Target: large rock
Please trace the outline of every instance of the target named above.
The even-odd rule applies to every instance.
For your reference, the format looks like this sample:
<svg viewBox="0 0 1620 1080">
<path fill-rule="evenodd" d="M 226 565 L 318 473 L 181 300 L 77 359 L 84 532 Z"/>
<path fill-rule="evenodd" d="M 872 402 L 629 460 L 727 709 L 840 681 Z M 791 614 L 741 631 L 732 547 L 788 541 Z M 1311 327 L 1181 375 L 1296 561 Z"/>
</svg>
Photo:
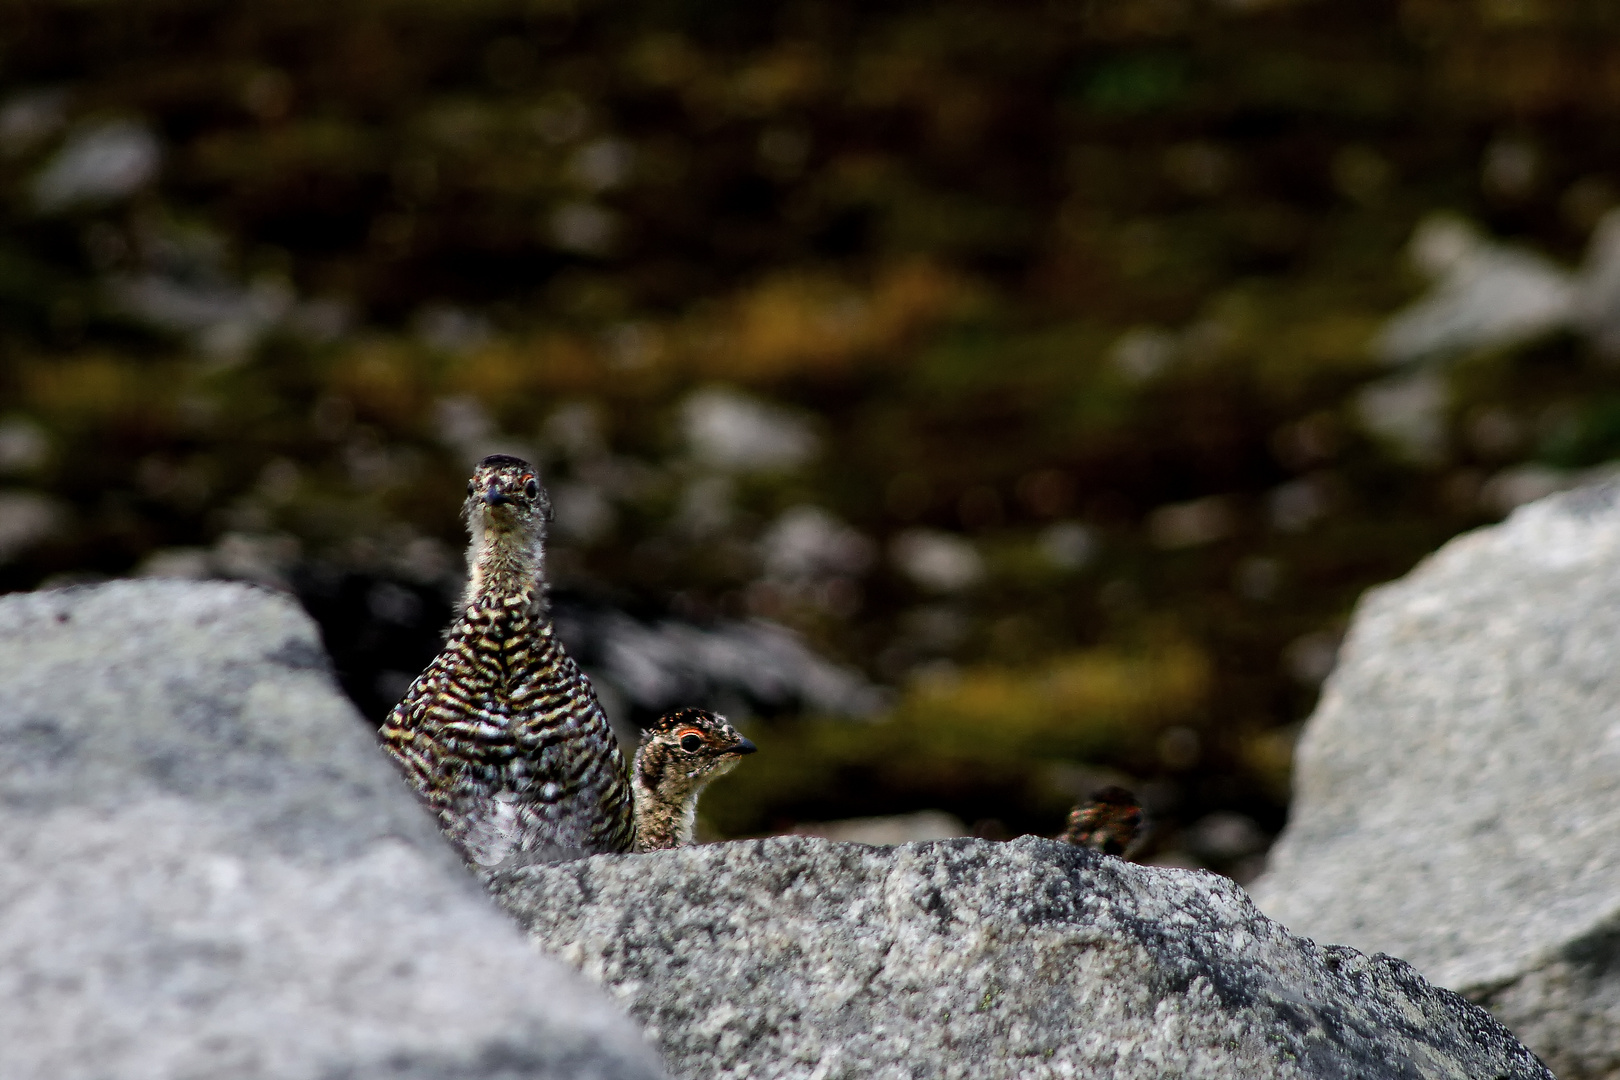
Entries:
<svg viewBox="0 0 1620 1080">
<path fill-rule="evenodd" d="M 1316 939 L 1401 955 L 1432 980 L 1487 1004 L 1564 1077 L 1620 1077 L 1620 486 L 1608 484 L 1556 496 L 1517 511 L 1507 523 L 1456 539 L 1399 582 L 1372 591 L 1361 602 L 1336 670 L 1299 744 L 1290 822 L 1253 891 L 1267 914 Z"/>
<path fill-rule="evenodd" d="M 476 889 L 333 684 L 313 624 L 288 599 L 249 586 L 170 582 L 129 583 L 0 598 L 0 1076 L 22 1080 L 217 1078 L 394 1078 L 654 1078 L 662 1071 L 628 1019 L 561 965 L 534 954 L 519 931 Z"/>
<path fill-rule="evenodd" d="M 817 1078 L 1163 1078 L 1545 1078 L 1551 1075 L 1487 1013 L 1427 983 L 1401 961 L 1303 941 L 1262 916 L 1234 882 L 1205 872 L 1142 867 L 1033 837 L 1005 845 L 963 838 L 883 848 L 799 836 L 632 856 L 603 856 L 560 866 L 522 868 L 498 883 L 498 896 L 544 946 L 608 987 L 662 1047 L 672 1071 L 684 1077 Z"/>
</svg>

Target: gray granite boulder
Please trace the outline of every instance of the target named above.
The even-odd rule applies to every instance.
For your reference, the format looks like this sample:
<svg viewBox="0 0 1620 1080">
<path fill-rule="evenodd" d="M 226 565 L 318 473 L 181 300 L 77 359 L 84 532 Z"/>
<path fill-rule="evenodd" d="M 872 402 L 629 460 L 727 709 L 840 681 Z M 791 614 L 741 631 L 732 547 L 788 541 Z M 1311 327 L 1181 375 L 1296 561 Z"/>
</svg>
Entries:
<svg viewBox="0 0 1620 1080">
<path fill-rule="evenodd" d="M 249 586 L 177 582 L 122 583 L 0 598 L 0 1074 L 9 1080 L 378 1079 L 658 1078 L 662 1069 L 629 1020 L 563 966 L 536 954 L 461 868 L 329 676 L 315 626 L 289 599 Z"/>
<path fill-rule="evenodd" d="M 1234 882 L 1206 872 L 1144 867 L 1033 837 L 1006 844 L 962 838 L 883 847 L 802 837 L 782 837 L 515 870 L 496 882 L 497 894 L 539 943 L 604 985 L 640 1020 L 678 1076 L 874 1080 L 894 1078 L 1272 1078 L 1551 1078 L 1541 1063 L 1485 1011 L 1430 985 L 1400 960 L 1312 944 L 1262 916 Z"/>
<path fill-rule="evenodd" d="M 1401 956 L 1432 980 L 1486 1004 L 1563 1077 L 1620 1077 L 1620 486 L 1610 483 L 1558 495 L 1518 510 L 1506 523 L 1455 539 L 1402 580 L 1369 592 L 1356 612 L 1341 658 L 1298 745 L 1291 819 L 1253 891 L 1262 909 L 1300 934 Z"/>
</svg>

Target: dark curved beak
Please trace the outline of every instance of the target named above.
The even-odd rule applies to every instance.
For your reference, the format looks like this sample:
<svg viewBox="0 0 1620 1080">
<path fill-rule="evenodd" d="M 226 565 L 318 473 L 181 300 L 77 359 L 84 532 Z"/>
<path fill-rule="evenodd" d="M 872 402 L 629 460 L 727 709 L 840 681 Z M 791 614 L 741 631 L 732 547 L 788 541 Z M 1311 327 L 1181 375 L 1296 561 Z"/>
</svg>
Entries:
<svg viewBox="0 0 1620 1080">
<path fill-rule="evenodd" d="M 757 747 L 753 742 L 746 738 L 742 738 L 730 748 L 730 752 L 739 755 L 751 754 L 757 752 Z"/>
<path fill-rule="evenodd" d="M 497 506 L 511 502 L 510 498 L 501 492 L 496 487 L 492 486 L 483 494 L 483 499 L 488 506 Z"/>
</svg>

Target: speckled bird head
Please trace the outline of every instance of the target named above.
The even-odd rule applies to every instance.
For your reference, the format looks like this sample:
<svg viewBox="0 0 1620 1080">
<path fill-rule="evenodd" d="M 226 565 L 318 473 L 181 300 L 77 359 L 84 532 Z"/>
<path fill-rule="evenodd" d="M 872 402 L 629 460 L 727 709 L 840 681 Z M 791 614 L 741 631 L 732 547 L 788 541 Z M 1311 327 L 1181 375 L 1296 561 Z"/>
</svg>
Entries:
<svg viewBox="0 0 1620 1080">
<path fill-rule="evenodd" d="M 548 495 L 534 466 L 519 458 L 498 454 L 486 457 L 478 464 L 468 484 L 465 510 L 469 523 L 497 524 L 506 528 L 526 531 L 533 529 L 544 530 L 544 524 L 553 518 Z"/>
<path fill-rule="evenodd" d="M 645 851 L 679 847 L 691 843 L 697 798 L 706 785 L 735 766 L 740 757 L 757 751 L 755 745 L 735 730 L 722 716 L 696 708 L 669 713 L 659 718 L 644 734 L 634 762 L 634 792 L 636 808 L 637 850 Z"/>
<path fill-rule="evenodd" d="M 1126 856 L 1139 838 L 1143 821 L 1142 807 L 1136 797 L 1126 789 L 1111 785 L 1094 792 L 1088 802 L 1075 807 L 1071 812 L 1067 829 L 1062 838 L 1069 843 L 1111 855 Z"/>
<path fill-rule="evenodd" d="M 666 714 L 653 723 L 643 736 L 636 760 L 638 780 L 651 790 L 682 790 L 699 787 L 733 768 L 740 757 L 757 751 L 755 745 L 739 733 L 724 717 L 702 709 L 690 708 Z"/>
<path fill-rule="evenodd" d="M 549 499 L 534 467 L 521 459 L 505 455 L 492 455 L 480 461 L 469 483 L 464 513 L 471 540 L 468 552 L 469 580 L 464 602 L 469 607 L 482 601 L 527 608 L 545 601 L 544 555 L 547 527 L 552 515 Z"/>
</svg>

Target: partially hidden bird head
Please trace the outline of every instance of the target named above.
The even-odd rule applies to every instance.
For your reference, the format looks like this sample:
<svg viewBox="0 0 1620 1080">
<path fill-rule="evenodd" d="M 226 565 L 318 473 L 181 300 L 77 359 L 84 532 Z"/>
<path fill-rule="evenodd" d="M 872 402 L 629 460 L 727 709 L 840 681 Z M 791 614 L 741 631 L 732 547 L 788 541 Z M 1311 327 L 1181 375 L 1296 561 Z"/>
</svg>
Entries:
<svg viewBox="0 0 1620 1080">
<path fill-rule="evenodd" d="M 539 478 L 538 470 L 528 462 L 514 456 L 495 454 L 484 458 L 477 466 L 468 484 L 465 511 L 469 524 L 476 532 L 480 526 L 519 531 L 543 531 L 544 524 L 553 518 L 549 497 Z"/>
<path fill-rule="evenodd" d="M 1142 807 L 1136 797 L 1126 789 L 1111 785 L 1095 791 L 1089 801 L 1074 808 L 1071 812 L 1066 830 L 1062 837 L 1068 843 L 1110 855 L 1127 856 L 1140 838 L 1143 821 Z"/>
<path fill-rule="evenodd" d="M 643 735 L 636 757 L 635 769 L 638 785 L 665 798 L 682 798 L 732 769 L 741 757 L 756 752 L 757 747 L 734 728 L 723 716 L 699 708 L 689 708 L 666 714 L 653 723 Z"/>
</svg>

